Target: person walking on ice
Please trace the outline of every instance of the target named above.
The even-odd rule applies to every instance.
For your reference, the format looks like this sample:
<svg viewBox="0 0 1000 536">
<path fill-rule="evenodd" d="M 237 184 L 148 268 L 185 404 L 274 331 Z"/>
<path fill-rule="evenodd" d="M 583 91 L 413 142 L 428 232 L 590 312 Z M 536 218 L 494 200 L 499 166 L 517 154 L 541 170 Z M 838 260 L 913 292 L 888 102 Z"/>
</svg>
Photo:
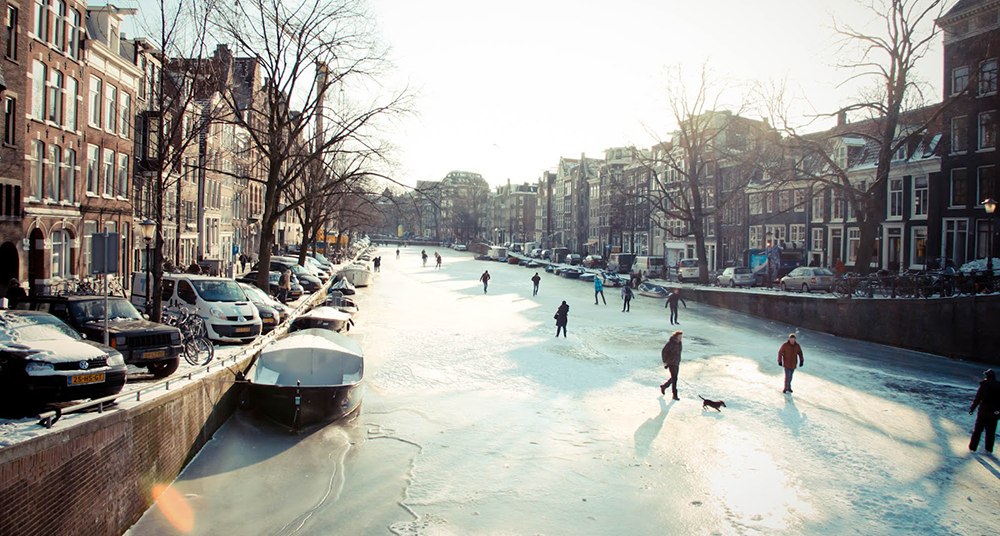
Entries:
<svg viewBox="0 0 1000 536">
<path fill-rule="evenodd" d="M 400 255 L 400 251 L 398 247 L 397 246 L 396 253 L 396 259 L 399 260 Z"/>
<path fill-rule="evenodd" d="M 791 383 L 796 366 L 801 367 L 804 365 L 802 349 L 797 343 L 796 339 L 796 335 L 793 333 L 789 335 L 788 339 L 781 347 L 778 354 L 778 364 L 784 368 L 784 376 L 785 380 L 783 393 L 792 393 Z"/>
<path fill-rule="evenodd" d="M 677 388 L 677 383 L 679 372 L 679 364 L 681 359 L 682 343 L 682 331 L 677 330 L 673 333 L 661 351 L 661 358 L 665 369 L 669 370 L 670 376 L 669 380 L 660 386 L 661 395 L 665 395 L 666 387 L 672 387 L 672 400 L 679 400 Z"/>
<path fill-rule="evenodd" d="M 568 318 L 568 313 L 569 307 L 566 301 L 562 301 L 556 312 L 554 317 L 556 321 L 557 331 L 555 337 L 558 338 L 561 328 L 564 338 L 567 338 L 566 329 Z"/>
<path fill-rule="evenodd" d="M 973 415 L 978 405 L 979 409 L 969 446 L 970 451 L 976 452 L 981 436 L 985 430 L 986 435 L 984 447 L 987 452 L 992 453 L 994 445 L 997 425 L 1000 418 L 1000 385 L 993 370 L 989 369 L 984 372 L 985 379 L 981 381 L 975 398 L 968 413 Z"/>
<path fill-rule="evenodd" d="M 669 294 L 666 300 L 666 307 L 669 307 L 670 311 L 670 321 L 671 325 L 675 324 L 679 325 L 678 316 L 678 302 L 684 303 L 683 304 L 686 309 L 686 302 L 680 297 L 679 290 L 675 288 L 672 293 Z"/>
<path fill-rule="evenodd" d="M 599 305 L 597 300 L 598 294 L 605 305 L 606 305 L 606 301 L 603 292 L 603 284 L 600 277 L 595 277 L 594 280 L 595 302 L 595 305 Z"/>
<path fill-rule="evenodd" d="M 484 295 L 485 293 L 486 295 L 488 287 L 488 283 L 490 279 L 490 275 L 487 269 L 482 276 L 481 274 L 480 280 L 483 284 Z"/>
<path fill-rule="evenodd" d="M 531 279 L 533 283 L 533 296 L 537 296 L 540 280 L 541 279 L 537 271 Z"/>
<path fill-rule="evenodd" d="M 436 262 L 436 269 L 441 269 L 442 263 L 442 257 L 439 253 L 435 252 Z"/>
<path fill-rule="evenodd" d="M 622 312 L 630 312 L 630 302 L 633 296 L 632 288 L 628 285 L 623 285 L 622 288 L 623 307 Z"/>
<path fill-rule="evenodd" d="M 426 267 L 426 265 L 428 257 L 426 250 L 422 250 L 421 253 L 422 261 L 423 263 L 423 267 Z"/>
</svg>

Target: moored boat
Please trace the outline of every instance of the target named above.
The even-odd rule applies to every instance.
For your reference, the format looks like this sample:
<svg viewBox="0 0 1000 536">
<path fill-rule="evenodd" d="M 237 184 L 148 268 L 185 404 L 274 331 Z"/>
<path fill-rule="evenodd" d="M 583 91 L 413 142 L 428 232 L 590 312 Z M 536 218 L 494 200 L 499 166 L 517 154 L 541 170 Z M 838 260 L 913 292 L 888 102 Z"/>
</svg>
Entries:
<svg viewBox="0 0 1000 536">
<path fill-rule="evenodd" d="M 290 332 L 316 328 L 329 330 L 339 332 L 344 331 L 348 331 L 353 323 L 352 315 L 329 306 L 321 306 L 313 309 L 295 319 L 289 329 Z"/>
<path fill-rule="evenodd" d="M 339 273 L 355 287 L 364 287 L 370 285 L 372 282 L 374 275 L 373 271 L 365 264 L 359 263 L 354 263 L 342 269 Z"/>
<path fill-rule="evenodd" d="M 308 329 L 289 334 L 264 348 L 255 362 L 248 378 L 248 395 L 250 404 L 254 411 L 295 431 L 314 424 L 334 421 L 355 411 L 361 403 L 364 372 L 363 352 L 356 342 L 345 336 L 323 329 Z"/>
</svg>

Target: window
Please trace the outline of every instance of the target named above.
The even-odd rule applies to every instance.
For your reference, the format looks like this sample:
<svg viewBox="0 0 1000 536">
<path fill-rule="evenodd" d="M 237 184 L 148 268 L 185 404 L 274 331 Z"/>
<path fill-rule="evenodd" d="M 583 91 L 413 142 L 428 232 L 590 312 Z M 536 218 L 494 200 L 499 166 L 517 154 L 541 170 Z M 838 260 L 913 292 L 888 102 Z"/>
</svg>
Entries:
<svg viewBox="0 0 1000 536">
<path fill-rule="evenodd" d="M 115 152 L 109 149 L 104 149 L 103 189 L 102 194 L 108 196 L 114 195 L 115 171 Z"/>
<path fill-rule="evenodd" d="M 71 240 L 67 232 L 63 230 L 56 230 L 51 233 L 51 241 L 52 245 L 51 256 L 51 276 L 54 278 L 67 278 L 71 276 L 70 263 L 70 256 Z"/>
<path fill-rule="evenodd" d="M 925 218 L 928 216 L 929 192 L 929 184 L 927 176 L 918 176 L 913 178 L 912 188 L 913 190 L 913 207 L 912 218 Z"/>
<path fill-rule="evenodd" d="M 978 178 L 977 185 L 978 189 L 975 204 L 978 205 L 987 198 L 998 199 L 998 192 L 996 188 L 995 174 L 995 170 L 994 166 L 983 166 L 978 169 Z"/>
<path fill-rule="evenodd" d="M 120 125 L 120 135 L 126 139 L 130 137 L 132 116 L 131 111 L 131 99 L 129 94 L 123 91 L 120 95 L 121 118 Z"/>
<path fill-rule="evenodd" d="M 967 116 L 960 116 L 952 118 L 951 133 L 951 153 L 958 153 L 965 152 L 968 146 L 967 141 L 968 134 L 967 131 Z"/>
<path fill-rule="evenodd" d="M 989 232 L 989 221 L 983 220 L 977 220 L 976 225 L 975 250 L 975 259 L 985 259 L 989 254 L 988 248 Z M 993 256 L 997 256 L 995 252 Z"/>
<path fill-rule="evenodd" d="M 778 245 L 786 239 L 785 226 L 783 225 L 766 225 L 766 238 L 771 243 L 767 245 Z"/>
<path fill-rule="evenodd" d="M 80 12 L 76 10 L 72 10 L 70 14 L 70 19 L 67 28 L 67 36 L 66 51 L 69 56 L 74 59 L 79 59 L 79 47 L 80 35 L 82 31 L 81 26 L 82 18 Z"/>
<path fill-rule="evenodd" d="M 822 228 L 812 228 L 811 249 L 814 250 L 823 250 L 824 229 Z"/>
<path fill-rule="evenodd" d="M 950 207 L 963 207 L 967 205 L 968 187 L 966 173 L 966 169 L 960 168 L 951 170 L 951 198 Z"/>
<path fill-rule="evenodd" d="M 89 82 L 90 104 L 89 125 L 100 129 L 102 116 L 102 80 L 96 77 L 91 77 Z"/>
<path fill-rule="evenodd" d="M 111 132 L 116 132 L 118 128 L 117 115 L 117 88 L 109 84 L 105 86 L 106 112 L 106 120 L 105 129 Z"/>
<path fill-rule="evenodd" d="M 118 196 L 127 197 L 128 189 L 129 155 L 124 153 L 119 153 L 118 158 L 118 189 L 116 193 Z"/>
<path fill-rule="evenodd" d="M 964 66 L 953 69 L 952 74 L 952 95 L 956 95 L 967 89 L 969 78 L 969 66 Z"/>
<path fill-rule="evenodd" d="M 903 215 L 903 178 L 890 178 L 888 182 L 889 183 L 888 200 L 889 206 L 888 217 L 891 219 L 900 219 Z"/>
<path fill-rule="evenodd" d="M 6 32 L 6 57 L 13 60 L 17 60 L 17 49 L 19 33 L 18 16 L 18 7 L 8 5 L 7 11 Z"/>
<path fill-rule="evenodd" d="M 982 150 L 987 149 L 995 149 L 997 140 L 996 118 L 998 113 L 994 110 L 979 113 L 978 134 L 978 149 Z"/>
<path fill-rule="evenodd" d="M 65 127 L 71 130 L 77 130 L 77 111 L 78 81 L 74 78 L 71 77 L 66 80 L 67 84 L 66 97 L 67 99 L 65 111 Z"/>
<path fill-rule="evenodd" d="M 64 0 L 53 0 L 51 3 L 51 12 L 50 16 L 53 23 L 52 42 L 59 50 L 63 50 L 64 46 L 64 31 L 66 12 L 66 5 Z"/>
<path fill-rule="evenodd" d="M 793 191 L 793 206 L 795 212 L 805 212 L 806 208 L 805 197 L 805 191 L 802 189 L 797 189 Z"/>
<path fill-rule="evenodd" d="M 51 69 L 48 74 L 48 80 L 47 87 L 48 91 L 46 119 L 62 126 L 63 112 L 64 91 L 63 87 L 64 81 L 63 75 L 59 70 Z"/>
<path fill-rule="evenodd" d="M 48 15 L 47 0 L 35 0 L 35 9 L 34 32 L 35 37 L 43 41 L 47 40 Z"/>
<path fill-rule="evenodd" d="M 71 203 L 75 202 L 76 180 L 76 151 L 67 147 L 64 151 L 62 163 L 62 177 L 61 184 L 62 188 L 61 199 Z"/>
<path fill-rule="evenodd" d="M 34 60 L 32 74 L 32 118 L 39 120 L 44 120 L 46 107 L 45 102 L 46 91 L 45 90 L 47 70 L 46 65 L 37 60 Z"/>
<path fill-rule="evenodd" d="M 911 244 L 910 253 L 911 257 L 910 262 L 912 268 L 920 265 L 926 266 L 926 254 L 927 238 L 928 234 L 927 227 L 915 227 L 911 229 Z"/>
<path fill-rule="evenodd" d="M 91 247 L 93 234 L 96 233 L 97 225 L 95 221 L 89 220 L 84 222 L 83 228 L 84 232 L 83 237 L 83 253 L 84 273 L 90 274 L 92 258 L 92 251 Z"/>
<path fill-rule="evenodd" d="M 16 99 L 9 96 L 5 98 L 5 113 L 4 134 L 3 143 L 13 145 L 16 141 L 16 134 L 17 130 L 16 119 Z"/>
<path fill-rule="evenodd" d="M 834 192 L 831 192 L 832 205 L 831 218 L 833 220 L 844 220 L 844 209 L 845 203 L 842 194 Z"/>
<path fill-rule="evenodd" d="M 87 152 L 87 193 L 98 194 L 98 189 L 99 179 L 98 175 L 100 154 L 100 148 L 94 145 L 88 145 Z"/>
<path fill-rule="evenodd" d="M 44 177 L 44 168 L 43 164 L 45 151 L 45 143 L 40 140 L 36 140 L 32 141 L 33 147 L 31 165 L 31 172 L 32 182 L 31 195 L 39 200 L 43 197 Z"/>
<path fill-rule="evenodd" d="M 824 218 L 824 192 L 818 192 L 812 198 L 812 213 L 811 220 L 814 222 L 821 222 Z"/>
<path fill-rule="evenodd" d="M 801 244 L 805 242 L 806 235 L 805 228 L 805 224 L 791 224 L 790 227 L 790 232 L 789 237 L 790 241 L 797 244 Z"/>
<path fill-rule="evenodd" d="M 761 194 L 749 194 L 749 213 L 753 215 L 757 215 L 762 214 L 762 203 Z"/>
<path fill-rule="evenodd" d="M 47 148 L 46 159 L 44 163 L 46 184 L 45 185 L 45 199 L 58 199 L 60 192 L 60 165 L 62 154 L 61 148 L 54 144 L 49 144 Z"/>
<path fill-rule="evenodd" d="M 967 219 L 944 219 L 944 235 L 942 243 L 942 256 L 946 261 L 950 261 L 957 267 L 965 264 L 966 260 L 968 225 Z"/>
<path fill-rule="evenodd" d="M 993 58 L 985 61 L 981 63 L 980 67 L 979 96 L 994 94 L 997 90 L 997 59 Z"/>
<path fill-rule="evenodd" d="M 848 237 L 847 241 L 848 255 L 847 254 L 848 261 L 856 263 L 860 242 L 860 229 L 856 228 L 848 229 Z"/>
<path fill-rule="evenodd" d="M 778 193 L 779 201 L 779 211 L 783 212 L 788 211 L 791 207 L 791 192 L 786 190 Z"/>
</svg>

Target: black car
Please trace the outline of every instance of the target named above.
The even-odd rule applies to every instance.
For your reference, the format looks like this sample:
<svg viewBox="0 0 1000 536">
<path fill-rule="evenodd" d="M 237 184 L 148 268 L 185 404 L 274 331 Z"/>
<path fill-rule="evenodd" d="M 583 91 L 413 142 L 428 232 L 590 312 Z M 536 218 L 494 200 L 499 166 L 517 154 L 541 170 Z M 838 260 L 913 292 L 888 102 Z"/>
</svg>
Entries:
<svg viewBox="0 0 1000 536">
<path fill-rule="evenodd" d="M 288 315 L 288 308 L 274 300 L 263 291 L 255 286 L 247 283 L 242 283 L 241 286 L 249 299 L 257 309 L 262 321 L 262 334 L 269 333 L 286 319 Z"/>
<path fill-rule="evenodd" d="M 314 292 L 323 286 L 320 279 L 312 274 L 306 269 L 290 258 L 276 257 L 271 259 L 269 267 L 270 271 L 275 271 L 282 273 L 287 269 L 291 270 L 292 274 L 297 277 L 302 287 L 304 292 Z M 256 271 L 259 269 L 259 265 L 254 265 L 252 269 Z"/>
<path fill-rule="evenodd" d="M 121 353 L 113 348 L 95 342 L 83 340 L 75 330 L 53 315 L 35 311 L 0 311 L 0 410 L 4 415 L 19 416 L 41 404 L 64 401 L 110 396 L 120 392 L 126 381 L 126 366 Z"/>
<path fill-rule="evenodd" d="M 276 271 L 269 272 L 269 284 L 268 293 L 272 296 L 278 296 L 280 289 L 280 279 L 281 273 Z M 297 300 L 303 294 L 303 288 L 298 282 L 296 277 L 292 274 L 291 285 L 291 289 L 288 298 L 289 301 Z M 245 283 L 257 286 L 257 271 L 252 271 L 237 279 L 238 282 Z"/>
<path fill-rule="evenodd" d="M 120 297 L 108 297 L 109 320 L 108 325 L 109 344 L 123 355 L 126 363 L 147 369 L 157 377 L 168 377 L 178 368 L 180 356 L 184 350 L 180 332 L 177 328 L 145 320 L 127 299 Z M 17 308 L 21 310 L 30 310 L 51 313 L 71 326 L 86 340 L 104 342 L 104 322 L 105 298 L 101 296 L 32 296 L 19 301 Z"/>
</svg>

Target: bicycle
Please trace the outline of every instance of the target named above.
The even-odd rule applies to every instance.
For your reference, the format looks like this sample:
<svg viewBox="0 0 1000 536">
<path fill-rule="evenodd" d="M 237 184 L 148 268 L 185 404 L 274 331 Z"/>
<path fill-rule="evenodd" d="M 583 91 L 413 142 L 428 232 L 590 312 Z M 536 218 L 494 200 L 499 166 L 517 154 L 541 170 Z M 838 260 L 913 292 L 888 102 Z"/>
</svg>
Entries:
<svg viewBox="0 0 1000 536">
<path fill-rule="evenodd" d="M 187 310 L 182 309 L 177 311 L 164 310 L 164 323 L 178 328 L 181 333 L 185 359 L 189 364 L 197 366 L 208 364 L 214 357 L 214 346 L 208 338 L 206 328 L 203 319 Z"/>
</svg>

